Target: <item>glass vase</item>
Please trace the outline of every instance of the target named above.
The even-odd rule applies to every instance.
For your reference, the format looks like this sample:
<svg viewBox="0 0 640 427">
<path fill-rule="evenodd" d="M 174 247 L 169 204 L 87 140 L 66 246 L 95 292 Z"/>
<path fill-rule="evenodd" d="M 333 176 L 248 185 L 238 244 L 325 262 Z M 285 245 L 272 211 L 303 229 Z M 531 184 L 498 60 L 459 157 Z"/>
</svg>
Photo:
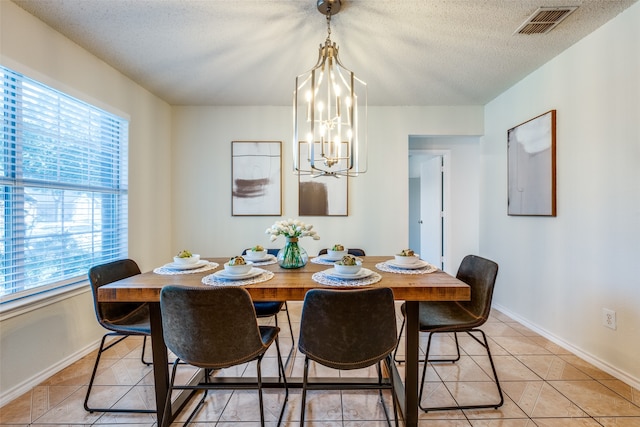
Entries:
<svg viewBox="0 0 640 427">
<path fill-rule="evenodd" d="M 300 247 L 298 244 L 298 238 L 294 237 L 286 238 L 288 243 L 281 249 L 279 251 L 277 255 L 277 260 L 281 268 L 291 269 L 300 268 L 306 265 L 308 259 L 308 255 L 304 248 Z"/>
</svg>

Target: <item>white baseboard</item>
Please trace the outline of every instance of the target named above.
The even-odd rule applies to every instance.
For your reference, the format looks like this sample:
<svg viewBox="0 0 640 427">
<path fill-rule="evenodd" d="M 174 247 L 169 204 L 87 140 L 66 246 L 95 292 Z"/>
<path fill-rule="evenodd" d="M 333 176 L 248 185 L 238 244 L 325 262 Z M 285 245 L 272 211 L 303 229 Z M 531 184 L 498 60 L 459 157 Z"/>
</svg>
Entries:
<svg viewBox="0 0 640 427">
<path fill-rule="evenodd" d="M 640 379 L 636 378 L 629 374 L 617 368 L 581 349 L 567 342 L 548 331 L 532 323 L 526 319 L 512 312 L 508 309 L 498 304 L 493 304 L 493 307 L 540 335 L 588 362 L 619 380 L 633 387 L 640 391 Z"/>
<path fill-rule="evenodd" d="M 46 369 L 34 375 L 30 378 L 8 390 L 4 391 L 0 394 L 0 408 L 15 399 L 26 393 L 46 379 L 52 376 L 79 360 L 99 347 L 100 340 L 96 340 L 96 341 L 79 350 Z"/>
</svg>

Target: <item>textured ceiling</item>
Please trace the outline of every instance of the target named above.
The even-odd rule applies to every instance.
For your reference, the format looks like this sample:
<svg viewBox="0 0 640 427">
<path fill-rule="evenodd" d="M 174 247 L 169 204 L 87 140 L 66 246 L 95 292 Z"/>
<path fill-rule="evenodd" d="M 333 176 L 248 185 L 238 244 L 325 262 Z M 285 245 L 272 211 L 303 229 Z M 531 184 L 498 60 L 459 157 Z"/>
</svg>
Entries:
<svg viewBox="0 0 640 427">
<path fill-rule="evenodd" d="M 290 105 L 295 76 L 311 68 L 317 61 L 318 47 L 327 38 L 326 18 L 317 11 L 314 0 L 11 0 L 18 5 L 168 102 L 174 105 Z M 368 84 L 369 105 L 483 105 L 534 70 L 629 7 L 636 0 L 343 0 L 342 11 L 332 18 L 332 40 L 339 45 L 341 61 Z M 514 31 L 540 6 L 580 6 L 577 10 L 547 35 L 513 35 Z"/>
</svg>

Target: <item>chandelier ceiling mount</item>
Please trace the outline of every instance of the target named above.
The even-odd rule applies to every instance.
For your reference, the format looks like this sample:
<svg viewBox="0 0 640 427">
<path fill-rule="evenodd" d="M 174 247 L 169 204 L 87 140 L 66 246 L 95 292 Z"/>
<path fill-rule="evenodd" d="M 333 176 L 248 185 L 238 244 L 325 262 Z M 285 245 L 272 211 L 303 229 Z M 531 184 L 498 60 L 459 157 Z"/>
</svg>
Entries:
<svg viewBox="0 0 640 427">
<path fill-rule="evenodd" d="M 317 8 L 319 12 L 323 14 L 328 16 L 337 14 L 340 11 L 342 3 L 341 0 L 317 0 Z"/>
</svg>

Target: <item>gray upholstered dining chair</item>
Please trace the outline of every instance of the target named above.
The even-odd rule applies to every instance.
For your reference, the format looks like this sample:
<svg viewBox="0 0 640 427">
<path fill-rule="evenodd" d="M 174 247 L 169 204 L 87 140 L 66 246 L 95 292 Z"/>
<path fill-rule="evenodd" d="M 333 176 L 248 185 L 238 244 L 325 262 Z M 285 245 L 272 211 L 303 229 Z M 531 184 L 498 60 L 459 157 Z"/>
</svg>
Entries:
<svg viewBox="0 0 640 427">
<path fill-rule="evenodd" d="M 467 255 L 461 262 L 456 277 L 470 286 L 471 290 L 471 301 L 458 301 L 444 302 L 427 301 L 419 303 L 419 331 L 429 333 L 425 355 L 419 397 L 420 407 L 424 412 L 438 410 L 491 408 L 496 408 L 505 403 L 493 360 L 485 333 L 479 328 L 489 319 L 493 292 L 498 271 L 498 265 L 493 261 L 474 255 Z M 435 407 L 427 407 L 422 405 L 422 399 L 428 362 L 450 362 L 454 363 L 460 359 L 460 350 L 457 336 L 458 332 L 465 332 L 472 338 L 486 349 L 499 395 L 499 401 L 494 403 Z M 432 336 L 437 333 L 453 333 L 457 351 L 457 357 L 453 359 L 431 359 L 430 355 Z M 406 308 L 404 303 L 400 309 L 406 320 Z M 397 359 L 397 346 L 393 358 L 398 362 L 404 362 Z M 401 335 L 405 323 L 404 319 L 401 328 Z M 473 334 L 478 333 L 482 339 Z"/>
<path fill-rule="evenodd" d="M 160 295 L 160 304 L 162 317 L 163 335 L 167 348 L 175 354 L 176 358 L 173 364 L 164 414 L 171 414 L 171 395 L 173 390 L 205 390 L 201 399 L 184 424 L 188 424 L 204 403 L 209 389 L 254 388 L 258 390 L 261 424 L 265 426 L 262 386 L 261 362 L 265 353 L 275 341 L 279 372 L 285 391 L 285 396 L 278 422 L 278 426 L 282 420 L 288 397 L 288 388 L 278 340 L 279 327 L 270 326 L 259 326 L 251 298 L 248 292 L 243 288 L 234 286 L 224 287 L 192 287 L 169 285 L 162 288 Z M 256 382 L 252 384 L 215 384 L 209 381 L 211 371 L 243 364 L 252 361 L 257 361 L 257 375 Z M 206 370 L 203 382 L 193 385 L 175 385 L 177 367 L 186 364 Z"/>
<path fill-rule="evenodd" d="M 362 249 L 356 248 L 348 248 L 347 250 L 348 254 L 355 256 L 366 256 L 366 252 Z M 328 248 L 324 248 L 319 251 L 318 255 L 323 255 L 327 254 Z"/>
<path fill-rule="evenodd" d="M 312 361 L 331 368 L 342 370 L 358 369 L 376 365 L 378 374 L 378 383 L 375 388 L 379 389 L 380 398 L 387 420 L 390 426 L 389 416 L 382 394 L 382 389 L 390 389 L 392 394 L 394 416 L 396 427 L 398 423 L 396 402 L 392 374 L 388 383 L 383 382 L 381 364 L 383 360 L 387 365 L 387 371 L 391 373 L 392 353 L 396 343 L 396 322 L 393 292 L 388 288 L 369 288 L 353 290 L 312 289 L 307 292 L 303 304 L 298 349 L 305 355 L 300 426 L 304 425 L 307 390 L 346 389 L 365 388 L 362 384 L 353 383 L 337 385 L 315 384 L 308 381 L 309 362 Z M 366 388 L 372 388 L 369 383 Z"/>
<path fill-rule="evenodd" d="M 95 313 L 99 324 L 110 332 L 103 335 L 87 390 L 84 402 L 85 411 L 96 412 L 156 413 L 156 409 L 122 409 L 89 407 L 89 399 L 101 357 L 103 353 L 130 336 L 144 336 L 141 357 L 142 364 L 150 365 L 151 363 L 144 360 L 147 337 L 150 337 L 150 329 L 149 308 L 147 303 L 119 303 L 98 302 L 97 292 L 100 287 L 134 275 L 140 274 L 141 272 L 136 262 L 130 259 L 123 259 L 92 267 L 87 274 L 92 288 Z M 106 338 L 115 336 L 119 338 L 105 346 Z"/>
<path fill-rule="evenodd" d="M 291 335 L 292 341 L 291 347 L 285 363 L 286 366 L 289 362 L 295 347 L 295 340 L 291 321 L 288 306 L 286 301 L 254 301 L 254 307 L 258 318 L 265 318 L 274 317 L 275 325 L 278 326 L 278 319 L 277 315 L 284 310 L 287 317 L 289 329 Z M 268 248 L 267 250 L 268 254 L 277 256 L 279 249 Z M 247 250 L 246 248 L 241 254 L 246 254 Z"/>
</svg>

